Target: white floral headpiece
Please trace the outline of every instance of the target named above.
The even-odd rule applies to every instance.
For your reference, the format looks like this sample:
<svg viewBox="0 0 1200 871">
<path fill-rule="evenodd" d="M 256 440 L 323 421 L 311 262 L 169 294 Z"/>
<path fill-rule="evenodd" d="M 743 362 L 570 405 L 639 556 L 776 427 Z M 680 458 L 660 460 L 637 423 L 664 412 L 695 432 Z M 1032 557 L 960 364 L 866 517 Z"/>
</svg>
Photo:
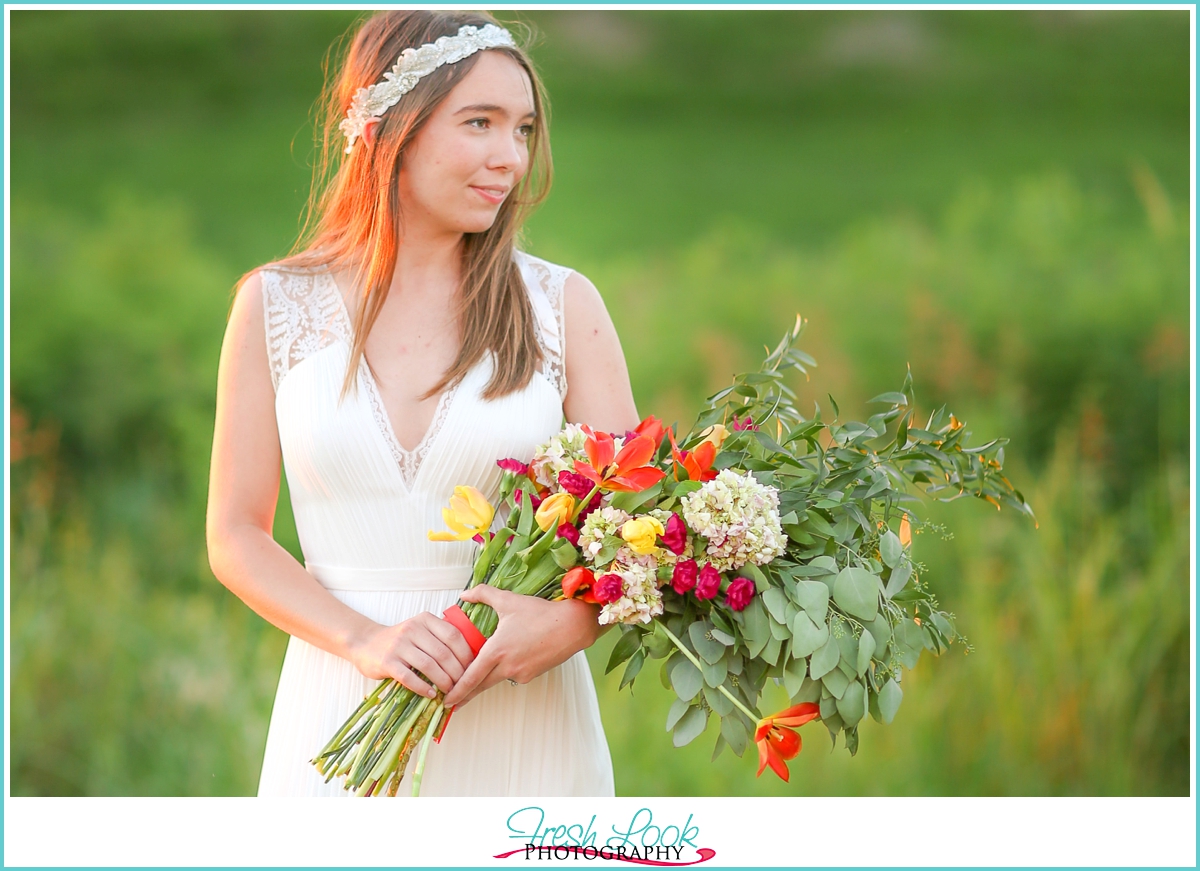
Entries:
<svg viewBox="0 0 1200 871">
<path fill-rule="evenodd" d="M 457 62 L 483 49 L 516 45 L 510 32 L 492 23 L 478 28 L 471 25 L 461 26 L 456 36 L 444 36 L 415 48 L 407 48 L 400 55 L 394 67 L 384 75 L 384 81 L 357 90 L 346 118 L 339 124 L 339 129 L 346 135 L 348 142 L 345 152 L 350 153 L 356 139 L 360 137 L 369 119 L 380 116 L 416 86 L 420 79 L 445 64 Z"/>
</svg>

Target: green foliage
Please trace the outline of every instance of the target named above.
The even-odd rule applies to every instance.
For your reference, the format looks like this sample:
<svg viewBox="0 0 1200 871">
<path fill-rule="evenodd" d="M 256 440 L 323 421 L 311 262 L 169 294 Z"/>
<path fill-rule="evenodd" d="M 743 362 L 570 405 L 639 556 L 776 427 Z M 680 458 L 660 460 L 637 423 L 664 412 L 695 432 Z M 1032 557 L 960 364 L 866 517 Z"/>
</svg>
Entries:
<svg viewBox="0 0 1200 871">
<path fill-rule="evenodd" d="M 687 422 L 703 397 L 729 385 L 798 310 L 811 321 L 812 380 L 785 381 L 804 414 L 834 393 L 848 417 L 911 365 L 921 420 L 945 403 L 983 432 L 1002 432 L 1041 529 L 966 502 L 947 515 L 935 504 L 909 559 L 892 566 L 884 598 L 904 598 L 927 573 L 975 651 L 915 662 L 923 641 L 905 635 L 901 658 L 914 662 L 891 727 L 870 693 L 858 758 L 824 752 L 824 734 L 810 725 L 790 785 L 747 777 L 747 762 L 727 752 L 709 764 L 716 733 L 737 753 L 748 747 L 744 722 L 726 718 L 680 750 L 661 750 L 670 692 L 616 692 L 622 673 L 602 676 L 615 631 L 590 652 L 621 794 L 1187 794 L 1189 765 L 1188 574 L 1188 24 L 1185 12 L 541 12 L 526 13 L 546 34 L 534 50 L 554 100 L 555 194 L 530 226 L 531 251 L 585 272 L 602 291 L 622 339 L 640 408 Z M 14 794 L 244 794 L 253 792 L 284 638 L 231 598 L 208 573 L 203 554 L 203 500 L 216 354 L 233 281 L 288 250 L 309 179 L 306 118 L 320 85 L 322 53 L 355 11 L 15 11 L 12 16 L 12 431 L 45 460 L 13 455 L 12 784 Z M 836 572 L 815 558 L 797 582 L 799 618 L 824 626 Z M 820 701 L 824 685 L 790 667 L 767 702 Z M 275 533 L 298 555 L 285 491 Z M 939 521 L 953 522 L 954 540 L 939 539 Z M 730 684 L 749 667 L 730 657 Z"/>
</svg>

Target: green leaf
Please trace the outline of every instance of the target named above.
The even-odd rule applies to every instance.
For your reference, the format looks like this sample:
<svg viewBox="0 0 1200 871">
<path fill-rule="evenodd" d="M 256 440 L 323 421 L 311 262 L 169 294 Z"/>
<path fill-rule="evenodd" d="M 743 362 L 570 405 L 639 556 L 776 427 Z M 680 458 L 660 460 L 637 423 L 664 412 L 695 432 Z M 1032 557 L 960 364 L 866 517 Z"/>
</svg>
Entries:
<svg viewBox="0 0 1200 871">
<path fill-rule="evenodd" d="M 755 597 L 743 611 L 742 616 L 745 636 L 749 653 L 752 658 L 759 655 L 763 648 L 772 637 L 770 630 L 769 619 L 765 608 L 762 604 L 759 597 Z"/>
<path fill-rule="evenodd" d="M 773 665 L 777 663 L 781 649 L 782 639 L 776 637 L 772 637 L 763 650 L 760 656 L 761 660 L 771 665 Z"/>
<path fill-rule="evenodd" d="M 805 702 L 818 702 L 821 696 L 822 684 L 808 676 L 803 682 L 796 693 L 792 694 L 791 699 L 792 704 L 799 704 Z"/>
<path fill-rule="evenodd" d="M 859 644 L 857 656 L 856 669 L 858 676 L 861 677 L 865 674 L 869 667 L 876 647 L 874 639 L 872 635 L 869 631 L 864 631 L 859 638 Z"/>
<path fill-rule="evenodd" d="M 808 563 L 797 568 L 794 573 L 798 577 L 818 577 L 822 575 L 832 575 L 838 573 L 838 566 L 836 560 L 832 557 L 823 555 L 814 558 Z"/>
<path fill-rule="evenodd" d="M 878 611 L 878 598 L 881 587 L 879 579 L 871 573 L 858 567 L 847 567 L 838 574 L 833 587 L 833 599 L 847 614 L 865 621 L 873 620 Z"/>
<path fill-rule="evenodd" d="M 703 694 L 711 709 L 719 716 L 724 717 L 733 711 L 734 707 L 733 702 L 718 689 L 712 688 L 706 686 L 703 690 Z"/>
<path fill-rule="evenodd" d="M 908 559 L 902 559 L 892 570 L 891 574 L 884 590 L 885 595 L 889 600 L 894 598 L 905 586 L 912 575 L 912 566 Z"/>
<path fill-rule="evenodd" d="M 859 742 L 857 728 L 851 728 L 846 730 L 845 735 L 845 744 L 848 751 L 852 757 L 856 755 Z"/>
<path fill-rule="evenodd" d="M 898 649 L 898 656 L 905 667 L 911 669 L 915 667 L 924 648 L 923 634 L 918 626 L 913 622 L 912 618 L 904 617 L 895 628 L 895 638 Z"/>
<path fill-rule="evenodd" d="M 773 618 L 769 618 L 770 631 L 773 639 L 782 642 L 789 641 L 791 637 L 787 622 L 778 622 Z"/>
<path fill-rule="evenodd" d="M 709 630 L 715 640 L 726 646 L 731 646 L 735 644 L 736 639 L 732 634 L 728 634 L 715 626 Z"/>
<path fill-rule="evenodd" d="M 750 736 L 749 729 L 742 715 L 737 711 L 729 716 L 723 717 L 721 721 L 721 735 L 729 745 L 732 751 L 739 757 L 743 755 L 748 745 Z"/>
<path fill-rule="evenodd" d="M 835 420 L 840 416 L 840 411 L 839 407 L 837 403 L 830 394 L 827 394 L 828 399 L 829 399 L 834 412 Z"/>
<path fill-rule="evenodd" d="M 715 762 L 727 745 L 727 743 L 722 735 L 718 734 L 713 753 L 710 762 Z"/>
<path fill-rule="evenodd" d="M 702 661 L 702 673 L 705 683 L 710 687 L 714 688 L 720 686 L 726 679 L 728 674 L 727 665 L 723 658 L 715 663 L 710 664 Z"/>
<path fill-rule="evenodd" d="M 885 649 L 891 637 L 892 631 L 886 613 L 880 612 L 875 619 L 865 626 L 873 637 L 875 644 L 875 650 L 881 653 Z"/>
<path fill-rule="evenodd" d="M 633 515 L 638 509 L 655 498 L 662 492 L 663 482 L 661 481 L 644 490 L 635 492 L 623 492 L 614 494 L 611 500 L 611 505 Z"/>
<path fill-rule="evenodd" d="M 822 678 L 836 667 L 840 658 L 840 651 L 835 638 L 829 637 L 824 645 L 812 654 L 809 666 L 809 672 L 813 679 L 817 680 Z"/>
<path fill-rule="evenodd" d="M 957 633 L 952 625 L 941 612 L 933 611 L 930 615 L 930 620 L 937 629 L 948 641 L 953 639 Z"/>
<path fill-rule="evenodd" d="M 885 392 L 869 400 L 867 404 L 876 403 L 884 403 L 905 406 L 908 404 L 908 398 L 902 392 Z"/>
<path fill-rule="evenodd" d="M 561 538 L 556 540 L 555 544 L 551 546 L 551 553 L 554 560 L 559 567 L 565 570 L 569 570 L 575 566 L 578 560 L 579 553 L 573 545 L 566 539 Z"/>
<path fill-rule="evenodd" d="M 690 706 L 673 730 L 673 743 L 675 747 L 681 747 L 686 745 L 704 732 L 707 722 L 708 712 L 701 706 Z"/>
<path fill-rule="evenodd" d="M 836 705 L 838 713 L 846 726 L 851 727 L 857 724 L 862 718 L 866 712 L 867 692 L 865 685 L 856 681 L 849 683 L 841 697 L 837 701 Z"/>
<path fill-rule="evenodd" d="M 784 668 L 784 685 L 789 698 L 794 697 L 803 685 L 807 675 L 807 667 L 806 660 L 802 658 L 792 658 Z"/>
<path fill-rule="evenodd" d="M 882 722 L 889 725 L 893 720 L 902 700 L 903 694 L 901 689 L 894 679 L 890 679 L 880 691 L 878 703 Z"/>
<path fill-rule="evenodd" d="M 795 588 L 794 598 L 798 605 L 806 611 L 814 623 L 821 624 L 825 622 L 828 612 L 828 604 L 830 596 L 830 591 L 827 585 L 818 581 L 797 581 Z"/>
<path fill-rule="evenodd" d="M 902 557 L 904 549 L 897 535 L 889 529 L 880 537 L 880 547 L 882 559 L 887 566 L 894 569 Z"/>
<path fill-rule="evenodd" d="M 703 677 L 699 670 L 687 659 L 683 658 L 678 661 L 671 671 L 671 683 L 678 697 L 690 702 L 700 690 L 703 683 Z"/>
<path fill-rule="evenodd" d="M 792 656 L 798 659 L 807 658 L 825 644 L 829 637 L 828 628 L 824 622 L 818 624 L 813 622 L 806 612 L 798 612 L 792 626 Z"/>
<path fill-rule="evenodd" d="M 627 665 L 618 689 L 622 689 L 633 682 L 644 664 L 646 658 L 644 651 L 639 648 L 629 661 Z"/>
<path fill-rule="evenodd" d="M 762 600 L 768 611 L 778 624 L 787 624 L 786 615 L 787 597 L 783 590 L 777 587 L 771 587 L 762 594 Z"/>
<path fill-rule="evenodd" d="M 851 682 L 849 678 L 839 669 L 835 668 L 823 676 L 821 680 L 824 685 L 828 689 L 835 699 L 840 699 L 845 692 L 847 687 Z"/>
<path fill-rule="evenodd" d="M 671 731 L 690 707 L 689 702 L 676 698 L 669 709 L 666 722 L 666 730 Z"/>
<path fill-rule="evenodd" d="M 665 690 L 674 691 L 670 679 L 670 674 L 673 668 L 673 660 L 677 661 L 674 656 L 665 660 L 660 669 L 660 681 Z"/>
<path fill-rule="evenodd" d="M 726 651 L 726 646 L 708 635 L 713 628 L 704 622 L 694 622 L 689 626 L 688 633 L 696 652 L 703 662 L 711 664 L 720 660 Z"/>
<path fill-rule="evenodd" d="M 640 634 L 632 629 L 624 632 L 614 646 L 605 670 L 606 674 L 614 670 L 617 666 L 631 657 L 640 644 Z"/>
</svg>

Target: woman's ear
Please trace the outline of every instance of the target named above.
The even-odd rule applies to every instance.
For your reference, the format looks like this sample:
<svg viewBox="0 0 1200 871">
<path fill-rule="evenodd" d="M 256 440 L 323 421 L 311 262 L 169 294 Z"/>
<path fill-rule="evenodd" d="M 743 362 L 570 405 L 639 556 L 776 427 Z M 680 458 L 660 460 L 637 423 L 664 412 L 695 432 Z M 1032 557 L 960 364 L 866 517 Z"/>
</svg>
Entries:
<svg viewBox="0 0 1200 871">
<path fill-rule="evenodd" d="M 365 122 L 361 137 L 364 143 L 367 147 L 371 147 L 373 143 L 378 126 L 382 120 L 380 117 L 371 117 Z"/>
</svg>

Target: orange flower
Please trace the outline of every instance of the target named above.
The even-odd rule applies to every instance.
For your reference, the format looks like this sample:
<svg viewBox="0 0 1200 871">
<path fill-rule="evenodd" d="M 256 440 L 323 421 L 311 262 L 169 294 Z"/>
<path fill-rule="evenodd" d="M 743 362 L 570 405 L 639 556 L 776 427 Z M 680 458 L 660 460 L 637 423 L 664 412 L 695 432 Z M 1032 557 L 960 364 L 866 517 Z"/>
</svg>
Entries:
<svg viewBox="0 0 1200 871">
<path fill-rule="evenodd" d="M 660 419 L 654 416 L 649 416 L 642 420 L 634 431 L 637 436 L 649 436 L 653 441 L 656 453 L 666 432 Z"/>
<path fill-rule="evenodd" d="M 794 729 L 819 717 L 819 705 L 811 702 L 799 704 L 758 721 L 755 737 L 759 753 L 760 763 L 756 777 L 760 776 L 768 765 L 786 783 L 789 779 L 789 771 L 785 762 L 795 757 L 801 751 L 801 738 Z"/>
<path fill-rule="evenodd" d="M 585 449 L 590 463 L 575 460 L 575 472 L 590 480 L 602 490 L 612 491 L 639 492 L 652 486 L 665 477 L 665 473 L 649 464 L 656 450 L 652 435 L 640 435 L 628 441 L 618 454 L 611 434 L 603 432 L 594 432 L 590 427 L 582 426 L 586 436 Z"/>
<path fill-rule="evenodd" d="M 912 541 L 911 524 L 907 514 L 903 514 L 900 521 L 898 537 L 902 546 L 906 548 L 910 546 Z"/>
<path fill-rule="evenodd" d="M 595 604 L 599 604 L 592 591 L 595 584 L 595 577 L 592 571 L 582 566 L 578 566 L 568 571 L 563 577 L 561 582 L 563 599 L 578 598 L 583 601 Z"/>
<path fill-rule="evenodd" d="M 683 451 L 679 449 L 670 430 L 668 430 L 674 461 L 685 470 L 689 480 L 706 482 L 717 477 L 718 472 L 712 468 L 718 447 L 711 441 L 704 441 L 692 451 Z M 678 481 L 678 469 L 674 475 Z"/>
</svg>

